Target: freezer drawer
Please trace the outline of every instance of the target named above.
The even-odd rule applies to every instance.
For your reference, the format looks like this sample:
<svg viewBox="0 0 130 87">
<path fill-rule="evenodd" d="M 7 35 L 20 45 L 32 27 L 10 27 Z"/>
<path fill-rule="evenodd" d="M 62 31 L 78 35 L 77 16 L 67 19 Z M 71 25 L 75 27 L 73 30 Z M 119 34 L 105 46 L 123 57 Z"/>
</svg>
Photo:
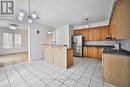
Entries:
<svg viewBox="0 0 130 87">
<path fill-rule="evenodd" d="M 74 47 L 74 56 L 78 57 L 82 57 L 83 56 L 82 51 L 82 47 Z"/>
</svg>

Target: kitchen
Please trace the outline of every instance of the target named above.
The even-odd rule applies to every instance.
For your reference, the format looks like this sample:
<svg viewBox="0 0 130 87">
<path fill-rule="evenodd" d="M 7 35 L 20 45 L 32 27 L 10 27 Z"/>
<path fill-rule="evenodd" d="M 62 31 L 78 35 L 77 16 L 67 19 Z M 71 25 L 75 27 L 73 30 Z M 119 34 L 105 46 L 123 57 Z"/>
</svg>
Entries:
<svg viewBox="0 0 130 87">
<path fill-rule="evenodd" d="M 10 19 L 0 16 L 0 30 L 7 30 L 13 32 L 13 40 L 8 37 L 4 40 L 3 39 L 3 31 L 0 31 L 0 87 L 130 87 L 130 0 L 101 0 L 97 1 L 89 0 L 36 0 L 15 0 L 16 8 L 16 15 Z M 15 42 L 19 40 L 15 40 L 15 34 L 17 30 L 22 30 L 26 31 L 26 35 L 24 34 L 21 35 L 21 47 L 25 47 L 23 43 L 26 43 L 26 51 L 18 51 L 12 52 L 9 48 L 4 50 L 11 52 L 9 53 L 3 54 L 3 42 L 5 41 L 10 43 L 7 44 L 13 43 L 11 49 L 15 49 Z M 23 62 L 23 57 L 17 56 L 16 55 L 22 52 L 26 52 L 26 58 Z M 8 64 L 4 64 L 1 60 L 2 58 L 4 59 L 6 58 L 4 57 L 13 55 L 12 59 L 11 61 L 9 57 L 5 62 Z M 18 63 L 15 57 L 20 60 Z M 13 27 L 13 29 L 10 29 L 10 26 Z"/>
<path fill-rule="evenodd" d="M 95 26 L 90 25 L 88 24 L 87 28 L 85 25 L 73 27 L 73 31 L 68 32 L 70 33 L 74 32 L 73 33 L 71 40 L 71 46 L 66 44 L 66 46 L 70 46 L 68 48 L 72 46 L 74 55 L 75 57 L 84 58 L 95 58 L 101 60 L 102 60 L 103 77 L 105 81 L 119 86 L 120 87 L 129 87 L 130 85 L 129 83 L 130 79 L 129 80 L 130 71 L 129 66 L 130 68 L 130 38 L 130 16 L 129 11 L 124 9 L 128 8 L 126 5 L 127 2 L 125 1 L 117 1 L 119 2 L 115 2 L 112 13 L 109 25 L 105 25 L 105 23 L 103 24 L 104 23 L 95 24 Z M 73 63 L 72 57 L 71 57 L 67 56 L 67 59 L 71 58 L 71 62 L 70 66 L 74 64 Z M 70 40 L 69 34 L 68 37 Z M 89 21 L 88 18 L 87 21 Z M 64 33 L 66 32 L 61 32 Z M 56 42 L 58 42 L 57 40 Z M 71 55 L 72 56 L 72 52 Z M 60 56 L 59 58 L 61 58 Z M 55 61 L 55 59 L 53 60 Z M 53 63 L 55 64 L 57 63 Z"/>
</svg>

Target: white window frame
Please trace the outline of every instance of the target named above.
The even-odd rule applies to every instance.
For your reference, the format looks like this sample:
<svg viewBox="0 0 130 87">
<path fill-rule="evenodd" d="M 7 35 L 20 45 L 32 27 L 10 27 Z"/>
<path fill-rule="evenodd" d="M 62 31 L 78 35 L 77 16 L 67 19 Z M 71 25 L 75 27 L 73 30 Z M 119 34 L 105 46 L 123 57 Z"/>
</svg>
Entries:
<svg viewBox="0 0 130 87">
<path fill-rule="evenodd" d="M 22 48 L 22 34 L 15 33 L 14 36 L 14 48 Z M 17 43 L 17 41 L 18 41 L 18 42 Z"/>
<path fill-rule="evenodd" d="M 22 48 L 23 41 L 22 41 L 22 34 L 19 33 L 12 33 L 12 32 L 2 32 L 2 47 L 3 49 L 19 49 Z M 19 38 L 17 38 L 18 39 L 20 38 L 19 42 L 16 43 L 16 41 L 18 41 L 18 40 L 16 40 L 16 35 L 18 35 L 19 36 Z M 5 44 L 6 42 L 4 41 L 5 37 L 8 43 L 7 44 L 8 46 L 6 46 L 6 44 Z M 9 37 L 11 37 L 12 39 L 10 39 L 11 41 L 8 41 Z M 4 36 L 4 34 L 7 34 L 7 37 Z M 8 38 L 8 39 L 7 38 Z M 9 44 L 9 45 L 8 44 Z"/>
<path fill-rule="evenodd" d="M 3 42 L 2 47 L 5 49 L 12 49 L 13 47 L 13 33 L 5 32 L 3 32 L 2 35 L 2 44 Z M 7 42 L 7 43 L 3 40 L 6 38 Z M 6 34 L 8 36 L 5 37 L 4 35 Z M 10 38 L 9 39 L 9 37 L 10 37 Z M 7 38 L 8 38 L 8 39 L 7 40 Z"/>
</svg>

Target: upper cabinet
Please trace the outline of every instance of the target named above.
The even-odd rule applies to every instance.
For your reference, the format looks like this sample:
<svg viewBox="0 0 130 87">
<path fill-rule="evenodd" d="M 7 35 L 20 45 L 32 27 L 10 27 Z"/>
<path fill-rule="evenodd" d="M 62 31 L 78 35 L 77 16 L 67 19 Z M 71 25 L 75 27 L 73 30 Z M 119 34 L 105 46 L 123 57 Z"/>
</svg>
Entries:
<svg viewBox="0 0 130 87">
<path fill-rule="evenodd" d="M 106 36 L 108 35 L 108 26 L 104 26 L 106 27 L 102 27 L 100 30 L 100 36 L 101 40 L 106 40 Z"/>
<path fill-rule="evenodd" d="M 92 40 L 98 41 L 102 39 L 99 37 L 101 36 L 100 32 L 100 28 L 93 29 L 93 33 L 92 31 L 93 36 Z"/>
<path fill-rule="evenodd" d="M 98 27 L 85 29 L 74 30 L 74 35 L 83 35 L 84 37 L 84 41 L 94 41 L 105 40 L 105 37 L 108 36 L 108 26 L 100 26 L 102 27 Z"/>
<path fill-rule="evenodd" d="M 88 31 L 88 40 L 91 41 L 93 40 L 93 31 L 94 30 L 90 29 Z"/>
<path fill-rule="evenodd" d="M 116 39 L 129 39 L 130 37 L 130 0 L 118 0 L 115 4 L 112 15 L 109 28 L 109 34 L 112 34 L 112 37 Z"/>
<path fill-rule="evenodd" d="M 88 41 L 89 39 L 89 30 L 87 29 L 85 30 L 84 31 L 84 41 Z"/>
</svg>

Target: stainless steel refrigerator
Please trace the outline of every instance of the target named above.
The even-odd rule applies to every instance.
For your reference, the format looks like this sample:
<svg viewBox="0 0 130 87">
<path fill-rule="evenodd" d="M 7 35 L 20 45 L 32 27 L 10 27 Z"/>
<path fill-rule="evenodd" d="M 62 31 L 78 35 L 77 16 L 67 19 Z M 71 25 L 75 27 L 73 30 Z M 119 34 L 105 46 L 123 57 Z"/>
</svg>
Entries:
<svg viewBox="0 0 130 87">
<path fill-rule="evenodd" d="M 76 35 L 78 36 L 73 36 L 72 39 L 72 47 L 74 51 L 74 56 L 77 57 L 82 57 L 83 55 L 83 36 L 81 35 Z"/>
</svg>

